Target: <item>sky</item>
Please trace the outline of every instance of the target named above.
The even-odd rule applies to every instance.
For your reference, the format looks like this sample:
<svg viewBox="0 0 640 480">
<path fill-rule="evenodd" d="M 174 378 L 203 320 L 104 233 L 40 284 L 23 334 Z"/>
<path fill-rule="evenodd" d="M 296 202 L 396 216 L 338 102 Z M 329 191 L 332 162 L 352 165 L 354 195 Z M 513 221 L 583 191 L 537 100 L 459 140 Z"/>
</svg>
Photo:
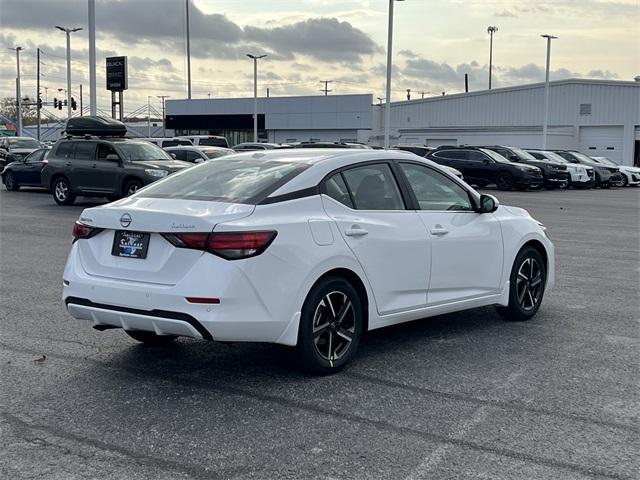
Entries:
<svg viewBox="0 0 640 480">
<path fill-rule="evenodd" d="M 489 40 L 487 26 L 497 26 L 493 51 L 493 88 L 544 81 L 546 42 L 539 35 L 547 33 L 560 37 L 552 43 L 551 79 L 580 78 L 631 80 L 640 73 L 640 0 L 504 0 L 407 0 L 394 3 L 394 26 L 392 100 L 403 100 L 411 88 L 412 98 L 464 91 L 464 73 L 469 75 L 469 90 L 486 90 L 488 82 Z M 248 97 L 253 95 L 253 65 L 245 53 L 268 54 L 259 62 L 258 95 L 265 96 L 267 86 L 272 96 L 321 94 L 321 80 L 330 80 L 331 94 L 372 93 L 374 98 L 384 97 L 385 81 L 388 0 L 190 0 L 192 98 Z M 105 57 L 117 55 L 128 55 L 129 89 L 124 94 L 126 114 L 145 106 L 150 95 L 153 108 L 159 108 L 158 95 L 168 95 L 173 99 L 186 98 L 185 0 L 96 0 L 98 104 L 100 109 L 109 110 L 110 95 L 105 88 Z M 41 48 L 42 94 L 49 101 L 62 95 L 56 89 L 66 87 L 66 36 L 55 25 L 85 28 L 72 35 L 72 90 L 77 97 L 83 83 L 85 106 L 88 102 L 88 73 L 87 0 L 0 0 L 0 97 L 15 96 L 16 54 L 8 49 L 21 45 L 22 95 L 36 96 L 36 48 Z"/>
</svg>

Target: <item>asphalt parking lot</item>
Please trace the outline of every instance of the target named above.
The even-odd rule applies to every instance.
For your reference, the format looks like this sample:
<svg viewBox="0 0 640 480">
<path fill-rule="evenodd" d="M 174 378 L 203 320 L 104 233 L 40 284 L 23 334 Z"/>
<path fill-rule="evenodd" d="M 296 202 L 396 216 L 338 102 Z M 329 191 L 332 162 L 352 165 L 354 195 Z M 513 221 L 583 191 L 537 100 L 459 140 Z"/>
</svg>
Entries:
<svg viewBox="0 0 640 480">
<path fill-rule="evenodd" d="M 337 375 L 317 379 L 299 373 L 289 349 L 275 345 L 207 343 L 183 338 L 167 349 L 140 346 L 116 329 L 100 333 L 66 315 L 60 305 L 61 275 L 69 247 L 72 226 L 83 207 L 96 204 L 82 198 L 75 207 L 58 207 L 48 194 L 32 191 L 0 193 L 0 479 L 223 479 L 232 478 L 281 479 L 454 479 L 469 478 L 528 479 L 637 478 L 639 441 L 640 188 L 610 190 L 495 193 L 503 203 L 524 207 L 547 226 L 556 246 L 557 284 L 532 322 L 506 323 L 490 307 L 443 316 L 371 332 L 365 337 L 352 367 Z"/>
</svg>

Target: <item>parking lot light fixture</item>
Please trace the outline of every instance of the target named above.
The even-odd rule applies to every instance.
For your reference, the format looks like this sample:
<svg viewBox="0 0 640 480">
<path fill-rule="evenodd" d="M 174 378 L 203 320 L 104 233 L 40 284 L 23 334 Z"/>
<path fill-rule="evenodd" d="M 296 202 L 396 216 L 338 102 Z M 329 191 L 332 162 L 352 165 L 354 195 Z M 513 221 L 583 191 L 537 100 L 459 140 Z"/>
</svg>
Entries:
<svg viewBox="0 0 640 480">
<path fill-rule="evenodd" d="M 388 27 L 387 57 L 386 80 L 386 94 L 385 115 L 384 146 L 385 150 L 389 148 L 390 132 L 390 109 L 391 87 L 392 52 L 393 22 L 393 7 L 395 1 L 405 1 L 403 0 L 389 0 Z"/>
<path fill-rule="evenodd" d="M 550 64 L 551 40 L 559 38 L 549 34 L 545 34 L 540 36 L 543 38 L 546 38 L 547 42 L 546 65 L 545 88 L 544 93 L 544 110 L 542 142 L 542 149 L 547 149 L 548 116 L 549 118 L 549 86 Z"/>
<path fill-rule="evenodd" d="M 489 82 L 488 89 L 491 90 L 492 86 L 492 50 L 493 38 L 493 34 L 498 31 L 498 27 L 496 26 L 490 26 L 487 28 L 487 32 L 490 36 L 490 47 L 489 68 Z"/>
<path fill-rule="evenodd" d="M 73 28 L 68 28 L 56 25 L 55 27 L 60 30 L 66 33 L 67 57 L 67 102 L 68 118 L 72 117 L 71 87 L 71 55 L 70 38 L 70 34 L 79 31 L 83 29 L 81 27 Z"/>
<path fill-rule="evenodd" d="M 247 57 L 253 59 L 254 67 L 254 102 L 253 125 L 253 139 L 254 143 L 258 143 L 257 114 L 257 60 L 261 59 L 267 56 L 266 54 L 258 55 L 246 54 Z"/>
</svg>

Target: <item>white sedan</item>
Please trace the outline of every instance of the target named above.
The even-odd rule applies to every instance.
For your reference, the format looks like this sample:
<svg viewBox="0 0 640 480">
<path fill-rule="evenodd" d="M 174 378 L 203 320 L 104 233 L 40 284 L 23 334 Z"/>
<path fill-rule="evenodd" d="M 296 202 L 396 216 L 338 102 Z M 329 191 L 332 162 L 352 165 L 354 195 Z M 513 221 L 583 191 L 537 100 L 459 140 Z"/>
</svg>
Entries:
<svg viewBox="0 0 640 480">
<path fill-rule="evenodd" d="M 341 369 L 354 355 L 364 331 L 441 314 L 496 304 L 500 313 L 511 320 L 526 320 L 536 315 L 546 291 L 554 285 L 554 248 L 543 227 L 523 209 L 499 205 L 495 197 L 480 194 L 433 162 L 399 152 L 375 150 L 300 149 L 242 153 L 199 164 L 154 183 L 117 202 L 84 210 L 74 228 L 73 242 L 63 277 L 63 300 L 69 313 L 75 318 L 92 322 L 97 329 L 121 328 L 137 341 L 164 345 L 180 335 L 210 340 L 272 342 L 297 347 L 302 365 L 317 374 Z"/>
<path fill-rule="evenodd" d="M 620 176 L 621 180 L 617 186 L 621 186 L 621 187 L 633 185 L 640 185 L 640 168 L 625 165 L 621 165 L 613 161 L 606 157 L 597 156 L 595 157 L 591 157 L 599 163 L 609 166 L 617 167 L 619 168 Z"/>
</svg>

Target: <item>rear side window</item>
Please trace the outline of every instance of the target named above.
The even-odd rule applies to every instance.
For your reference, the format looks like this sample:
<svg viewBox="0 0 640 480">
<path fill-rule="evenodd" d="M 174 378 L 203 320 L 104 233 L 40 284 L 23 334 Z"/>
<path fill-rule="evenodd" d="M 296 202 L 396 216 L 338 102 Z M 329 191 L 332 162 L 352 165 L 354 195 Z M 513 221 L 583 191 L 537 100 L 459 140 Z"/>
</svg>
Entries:
<svg viewBox="0 0 640 480">
<path fill-rule="evenodd" d="M 81 160 L 94 160 L 95 156 L 96 144 L 95 142 L 78 142 L 76 145 L 75 158 Z"/>
<path fill-rule="evenodd" d="M 355 204 L 355 208 L 361 210 L 403 210 L 404 206 L 400 192 L 390 168 L 387 164 L 379 164 L 353 168 L 342 172 L 345 181 Z"/>
<path fill-rule="evenodd" d="M 309 165 L 296 162 L 266 161 L 258 159 L 234 160 L 229 160 L 224 158 L 211 162 L 203 162 L 191 168 L 185 169 L 163 180 L 153 183 L 137 195 L 143 197 L 220 201 L 234 203 L 257 204 L 271 193 L 306 169 Z"/>
<path fill-rule="evenodd" d="M 340 172 L 331 177 L 325 182 L 324 193 L 339 202 L 351 208 L 355 208 L 345 182 Z"/>
<path fill-rule="evenodd" d="M 433 154 L 436 158 L 451 159 L 462 160 L 466 159 L 466 152 L 461 150 L 442 150 L 444 151 L 439 151 Z"/>
<path fill-rule="evenodd" d="M 466 152 L 468 156 L 468 160 L 473 161 L 482 162 L 489 159 L 488 158 L 488 157 L 483 154 L 482 152 L 475 150 L 470 150 Z"/>
<path fill-rule="evenodd" d="M 192 162 L 194 162 L 198 160 L 202 160 L 202 157 L 198 153 L 194 151 L 189 150 L 187 151 L 186 152 L 186 160 Z"/>
<path fill-rule="evenodd" d="M 57 147 L 55 156 L 62 158 L 73 158 L 74 142 L 62 142 Z"/>
</svg>

